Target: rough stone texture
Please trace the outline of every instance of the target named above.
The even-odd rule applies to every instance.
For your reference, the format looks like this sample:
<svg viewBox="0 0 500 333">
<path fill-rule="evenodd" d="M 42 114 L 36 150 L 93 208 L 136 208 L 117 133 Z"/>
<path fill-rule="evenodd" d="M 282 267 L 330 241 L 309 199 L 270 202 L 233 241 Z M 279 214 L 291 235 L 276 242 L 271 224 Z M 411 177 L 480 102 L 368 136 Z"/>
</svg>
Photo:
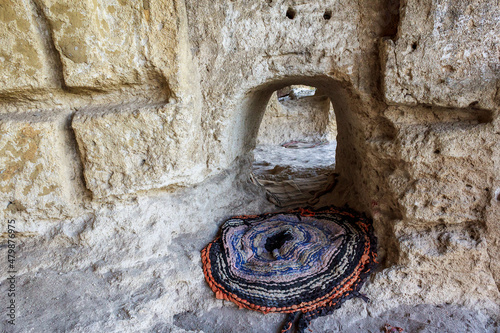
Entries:
<svg viewBox="0 0 500 333">
<path fill-rule="evenodd" d="M 435 306 L 427 305 L 420 305 L 416 306 L 402 306 L 385 312 L 377 316 L 369 314 L 364 319 L 347 322 L 337 319 L 333 316 L 321 317 L 313 321 L 309 328 L 314 332 L 343 333 L 358 333 L 363 332 L 376 333 L 383 332 L 386 324 L 402 328 L 404 332 L 419 333 L 445 333 L 468 332 L 472 333 L 481 332 L 492 332 L 498 326 L 494 323 L 483 321 L 479 313 L 472 311 L 467 311 L 448 305 Z M 255 332 L 275 332 L 280 330 L 284 315 L 264 315 L 254 312 L 229 308 L 224 308 L 205 312 L 187 312 L 175 316 L 174 325 L 192 332 L 198 331 L 228 333 L 232 332 L 236 329 L 240 332 L 248 333 Z"/>
<path fill-rule="evenodd" d="M 144 66 L 145 60 L 141 52 L 141 36 L 140 31 L 143 27 L 142 16 L 142 3 L 138 2 L 113 1 L 82 1 L 70 4 L 65 1 L 53 0 L 42 0 L 43 11 L 49 22 L 55 46 L 59 53 L 63 66 L 64 80 L 68 86 L 98 86 L 118 84 L 132 84 L 140 82 L 140 75 Z"/>
<path fill-rule="evenodd" d="M 179 88 L 178 92 L 181 96 L 192 88 L 196 89 L 196 83 L 192 81 L 189 87 L 182 82 L 193 78 L 192 73 L 188 73 L 190 61 L 189 48 L 184 37 L 187 33 L 186 25 L 185 12 L 183 2 L 151 0 L 145 1 L 101 0 L 70 3 L 59 0 L 49 0 L 17 1 L 3 0 L 0 4 L 2 11 L 0 23 L 1 40 L 0 59 L 4 69 L 0 72 L 1 91 L 40 88 L 53 88 L 74 91 L 74 88 L 92 88 L 90 91 L 115 89 L 133 85 L 160 85 L 169 98 L 172 93 L 171 89 Z M 137 92 L 145 88 L 136 87 Z"/>
<path fill-rule="evenodd" d="M 34 5 L 28 0 L 0 0 L 0 93 L 11 90 L 16 90 L 29 88 L 33 89 L 46 88 L 54 85 L 52 74 L 53 67 L 49 63 L 48 53 L 46 53 L 43 37 L 39 32 L 39 25 L 32 13 Z"/>
<path fill-rule="evenodd" d="M 488 250 L 491 260 L 490 267 L 498 287 L 500 291 L 500 260 L 498 260 L 498 253 L 500 253 L 500 175 L 498 171 L 500 168 L 500 147 L 496 144 L 492 149 L 492 155 L 494 171 L 493 173 L 494 177 L 492 186 L 489 193 L 489 202 L 487 206 L 484 218 L 486 221 L 488 232 Z M 500 125 L 497 121 L 496 128 L 497 137 L 500 135 L 498 130 Z"/>
<path fill-rule="evenodd" d="M 358 300 L 347 303 L 335 314 L 340 326 L 355 330 L 357 324 L 407 306 L 428 318 L 430 310 L 417 310 L 419 303 L 432 308 L 451 302 L 461 323 L 455 332 L 470 324 L 470 331 L 498 331 L 500 271 L 500 170 L 498 90 L 498 1 L 455 1 L 317 0 L 229 1 L 225 0 L 141 1 L 102 0 L 75 2 L 48 0 L 17 2 L 0 0 L 1 59 L 0 74 L 1 151 L 2 177 L 15 173 L 15 181 L 1 180 L 3 203 L 15 202 L 1 212 L 2 221 L 15 218 L 19 228 L 19 273 L 20 331 L 117 332 L 185 331 L 181 318 L 188 312 L 201 313 L 208 332 L 226 304 L 215 299 L 203 280 L 199 252 L 216 233 L 221 222 L 230 215 L 261 213 L 277 209 L 265 201 L 265 193 L 247 181 L 252 168 L 249 160 L 268 103 L 274 91 L 297 83 L 316 87 L 332 101 L 337 125 L 336 170 L 339 174 L 337 187 L 317 204 L 348 205 L 373 217 L 379 241 L 380 270 L 363 289 L 373 301 L 367 305 Z M 6 258 L 6 223 L 0 224 L 0 257 Z M 5 295 L 6 261 L 0 261 L 0 292 Z M 265 327 L 255 316 L 239 323 Z M 39 197 L 47 188 L 54 191 Z M 318 330 L 330 330 L 319 323 Z M 67 127 L 71 116 L 73 129 Z"/>
<path fill-rule="evenodd" d="M 0 120 L 0 190 L 2 211 L 7 215 L 18 212 L 25 212 L 33 217 L 40 216 L 59 219 L 74 215 L 74 202 L 71 182 L 72 174 L 69 166 L 63 162 L 66 154 L 63 141 L 64 135 L 60 120 L 55 117 L 49 117 L 38 114 L 28 116 L 9 116 L 1 115 Z"/>
<path fill-rule="evenodd" d="M 419 302 L 438 305 L 437 300 L 443 304 L 450 304 L 458 301 L 468 308 L 488 308 L 492 313 L 499 312 L 498 297 L 490 297 L 499 294 L 492 275 L 488 270 L 490 259 L 488 254 L 484 226 L 476 223 L 465 223 L 460 225 L 450 226 L 443 224 L 430 227 L 423 227 L 417 226 L 399 220 L 395 225 L 395 232 L 400 249 L 399 265 L 385 270 L 375 277 L 373 283 L 368 289 L 374 303 L 380 303 L 376 310 L 381 311 L 392 307 L 381 299 L 382 293 L 395 293 L 394 299 L 404 299 L 403 304 L 412 304 Z M 389 282 L 397 276 L 407 282 L 398 285 Z"/>
<path fill-rule="evenodd" d="M 329 98 L 326 96 L 314 96 L 297 99 L 290 99 L 279 102 L 276 93 L 273 93 L 270 100 L 259 128 L 257 139 L 257 144 L 280 144 L 292 140 L 304 140 L 309 141 L 325 139 L 326 137 L 335 136 L 337 133 L 329 133 L 335 126 L 335 118 L 334 112 L 330 113 L 331 105 Z"/>
<path fill-rule="evenodd" d="M 189 119 L 193 117 L 177 105 L 159 105 L 161 106 L 142 107 L 101 111 L 79 111 L 74 118 L 72 126 L 75 132 L 84 164 L 86 184 L 96 198 L 133 193 L 138 191 L 173 186 L 184 186 L 202 181 L 206 175 L 201 152 L 197 143 L 200 139 L 199 124 Z"/>
<path fill-rule="evenodd" d="M 398 202 L 403 209 L 404 218 L 433 222 L 457 223 L 482 220 L 486 206 L 490 200 L 495 178 L 495 160 L 492 155 L 499 135 L 492 135 L 493 129 L 492 123 L 481 123 L 470 116 L 462 121 L 456 119 L 460 113 L 436 108 L 423 108 L 411 111 L 407 108 L 388 108 L 386 114 L 396 128 L 398 133 L 396 137 L 398 150 L 395 157 L 400 159 L 399 165 L 390 178 L 393 190 L 397 192 Z M 408 121 L 407 113 L 421 112 L 422 116 L 419 122 Z M 444 117 L 456 117 L 448 120 Z M 473 115 L 473 110 L 468 112 Z"/>
<path fill-rule="evenodd" d="M 384 40 L 382 53 L 385 60 L 384 69 L 385 98 L 388 102 L 415 105 L 419 103 L 459 107 L 475 106 L 488 109 L 498 108 L 500 104 L 500 19 L 500 4 L 498 0 L 490 1 L 477 0 L 467 1 L 427 0 L 403 0 L 402 5 L 401 21 L 396 41 Z"/>
<path fill-rule="evenodd" d="M 48 22 L 53 40 L 54 46 L 58 52 L 63 66 L 62 71 L 65 83 L 68 87 L 93 87 L 100 88 L 121 85 L 145 83 L 153 67 L 148 58 L 149 53 L 148 36 L 151 30 L 153 35 L 159 33 L 163 28 L 160 22 L 151 18 L 151 5 L 149 1 L 129 1 L 113 0 L 83 1 L 70 4 L 66 1 L 54 0 L 40 0 L 40 6 L 42 14 Z M 169 61 L 177 50 L 175 43 L 170 42 L 170 53 L 164 52 L 165 61 Z M 165 15 L 172 15 L 173 2 L 169 2 L 168 8 L 159 8 L 165 10 Z M 166 35 L 174 40 L 176 29 L 170 29 Z M 151 1 L 155 10 L 158 1 Z M 167 35 L 173 31 L 173 35 Z"/>
</svg>

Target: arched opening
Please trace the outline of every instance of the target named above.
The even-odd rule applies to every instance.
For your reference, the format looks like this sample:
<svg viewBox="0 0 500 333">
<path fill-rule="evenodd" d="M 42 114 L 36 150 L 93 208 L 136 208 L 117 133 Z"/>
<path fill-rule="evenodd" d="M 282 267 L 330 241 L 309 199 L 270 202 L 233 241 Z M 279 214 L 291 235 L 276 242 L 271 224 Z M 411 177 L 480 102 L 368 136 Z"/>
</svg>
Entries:
<svg viewBox="0 0 500 333">
<path fill-rule="evenodd" d="M 337 205 L 352 204 L 352 208 L 360 205 L 350 200 L 359 194 L 355 185 L 359 183 L 360 159 L 357 155 L 359 150 L 354 131 L 358 131 L 356 116 L 363 111 L 363 104 L 359 102 L 359 96 L 345 83 L 327 76 L 314 76 L 312 77 L 292 77 L 275 79 L 247 91 L 241 97 L 239 105 L 232 121 L 232 132 L 228 133 L 231 138 L 228 142 L 226 153 L 234 158 L 246 156 L 245 160 L 253 160 L 254 150 L 258 145 L 259 132 L 263 120 L 266 109 L 274 93 L 283 88 L 295 85 L 304 85 L 313 87 L 329 99 L 333 107 L 337 131 L 335 152 L 326 159 L 334 160 L 335 164 L 334 168 L 336 176 L 333 182 L 335 187 L 331 189 L 328 201 L 321 200 L 320 204 L 333 204 Z M 252 164 L 244 171 L 252 175 Z M 305 203 L 301 206 L 309 204 Z"/>
<path fill-rule="evenodd" d="M 291 85 L 275 91 L 268 102 L 258 133 L 252 169 L 255 182 L 265 187 L 269 201 L 280 207 L 290 207 L 300 205 L 312 205 L 319 201 L 320 196 L 331 190 L 336 183 L 335 164 L 335 156 L 337 129 L 334 109 L 327 93 L 315 87 L 304 85 Z"/>
</svg>

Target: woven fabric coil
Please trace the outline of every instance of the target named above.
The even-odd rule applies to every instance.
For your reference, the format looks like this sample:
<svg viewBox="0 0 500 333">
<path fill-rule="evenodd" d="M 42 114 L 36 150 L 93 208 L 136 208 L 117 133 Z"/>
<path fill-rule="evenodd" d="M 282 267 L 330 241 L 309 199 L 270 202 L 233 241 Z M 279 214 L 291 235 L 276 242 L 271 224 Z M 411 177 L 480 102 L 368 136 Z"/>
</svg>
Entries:
<svg viewBox="0 0 500 333">
<path fill-rule="evenodd" d="M 266 313 L 274 312 L 291 314 L 281 332 L 292 332 L 295 320 L 299 332 L 303 332 L 314 318 L 329 314 L 339 307 L 347 299 L 361 295 L 359 290 L 376 263 L 376 242 L 371 221 L 352 211 L 330 207 L 316 211 L 300 209 L 282 213 L 265 214 L 257 216 L 237 216 L 226 221 L 222 226 L 220 236 L 210 243 L 202 250 L 202 260 L 205 277 L 209 285 L 218 298 L 232 301 L 241 307 Z"/>
</svg>

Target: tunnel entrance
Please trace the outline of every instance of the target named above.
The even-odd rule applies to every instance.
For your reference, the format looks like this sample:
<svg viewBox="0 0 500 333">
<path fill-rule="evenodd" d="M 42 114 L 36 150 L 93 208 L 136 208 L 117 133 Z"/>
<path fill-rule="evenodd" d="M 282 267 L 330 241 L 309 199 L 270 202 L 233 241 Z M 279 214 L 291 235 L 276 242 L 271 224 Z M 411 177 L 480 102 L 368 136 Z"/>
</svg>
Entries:
<svg viewBox="0 0 500 333">
<path fill-rule="evenodd" d="M 305 85 L 293 85 L 274 91 L 268 103 L 258 132 L 252 169 L 255 181 L 266 189 L 268 199 L 277 206 L 286 207 L 313 205 L 318 201 L 321 196 L 332 189 L 336 182 L 335 165 L 335 159 L 337 128 L 334 110 L 330 99 L 327 94 L 314 87 Z"/>
</svg>

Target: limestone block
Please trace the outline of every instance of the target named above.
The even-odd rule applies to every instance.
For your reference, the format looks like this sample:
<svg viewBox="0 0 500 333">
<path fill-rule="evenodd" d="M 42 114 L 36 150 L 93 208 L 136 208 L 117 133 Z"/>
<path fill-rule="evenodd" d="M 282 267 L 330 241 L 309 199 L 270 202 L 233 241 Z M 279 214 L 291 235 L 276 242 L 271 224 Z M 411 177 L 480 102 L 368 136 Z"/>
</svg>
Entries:
<svg viewBox="0 0 500 333">
<path fill-rule="evenodd" d="M 71 216 L 73 208 L 71 197 L 70 177 L 64 160 L 66 156 L 60 137 L 60 127 L 55 119 L 37 114 L 33 115 L 10 116 L 4 115 L 0 116 L 0 198 L 3 209 L 14 209 L 15 211 L 26 212 L 32 216 L 45 216 L 58 219 Z"/>
<path fill-rule="evenodd" d="M 0 91 L 27 88 L 43 88 L 52 85 L 50 70 L 47 66 L 47 61 L 43 42 L 39 33 L 37 25 L 33 18 L 33 9 L 29 0 L 0 0 Z"/>
<path fill-rule="evenodd" d="M 63 0 L 42 0 L 44 12 L 50 23 L 55 46 L 59 52 L 63 66 L 63 74 L 66 85 L 76 87 L 102 87 L 123 84 L 134 84 L 139 83 L 144 75 L 145 60 L 143 48 L 144 38 L 142 31 L 145 21 L 145 9 L 142 1 L 104 0 L 92 1 L 77 1 L 69 3 Z"/>
<path fill-rule="evenodd" d="M 389 179 L 397 193 L 398 201 L 403 209 L 406 218 L 427 221 L 454 223 L 482 220 L 491 195 L 495 167 L 492 158 L 492 150 L 496 142 L 496 138 L 490 134 L 488 125 L 454 125 L 439 124 L 431 126 L 423 125 L 415 125 L 400 128 L 398 136 L 401 144 L 400 156 L 404 162 L 400 167 L 400 171 L 393 174 Z"/>
<path fill-rule="evenodd" d="M 408 303 L 441 304 L 446 303 L 463 304 L 469 307 L 481 308 L 497 316 L 499 309 L 498 303 L 500 295 L 489 268 L 490 262 L 485 232 L 483 224 L 471 222 L 454 225 L 438 224 L 431 227 L 414 227 L 419 222 L 413 221 L 397 221 L 394 228 L 398 243 L 398 249 L 399 259 L 398 264 L 375 275 L 373 285 L 367 286 L 368 296 L 383 307 L 393 299 L 402 299 Z"/>
<path fill-rule="evenodd" d="M 288 100 L 278 101 L 277 94 L 273 93 L 259 128 L 257 139 L 258 144 L 280 144 L 290 140 L 317 140 L 324 139 L 328 134 L 330 123 L 330 110 L 331 104 L 328 96 L 313 96 L 295 100 Z M 335 124 L 335 119 L 331 121 Z"/>
<path fill-rule="evenodd" d="M 472 0 L 468 1 L 426 0 L 406 0 L 396 41 L 386 40 L 382 43 L 382 52 L 384 75 L 385 97 L 388 103 L 400 103 L 410 105 L 421 103 L 445 106 L 462 107 L 473 105 L 486 109 L 493 109 L 500 104 L 498 90 L 500 75 L 500 7 L 497 1 Z"/>
<path fill-rule="evenodd" d="M 200 135 L 199 122 L 194 119 L 192 110 L 173 104 L 148 107 L 119 109 L 104 112 L 93 110 L 80 111 L 74 118 L 73 125 L 83 161 L 86 184 L 96 198 L 132 193 L 143 190 L 157 189 L 169 186 L 183 186 L 196 183 L 204 179 L 206 161 L 202 162 L 200 151 Z"/>
</svg>

